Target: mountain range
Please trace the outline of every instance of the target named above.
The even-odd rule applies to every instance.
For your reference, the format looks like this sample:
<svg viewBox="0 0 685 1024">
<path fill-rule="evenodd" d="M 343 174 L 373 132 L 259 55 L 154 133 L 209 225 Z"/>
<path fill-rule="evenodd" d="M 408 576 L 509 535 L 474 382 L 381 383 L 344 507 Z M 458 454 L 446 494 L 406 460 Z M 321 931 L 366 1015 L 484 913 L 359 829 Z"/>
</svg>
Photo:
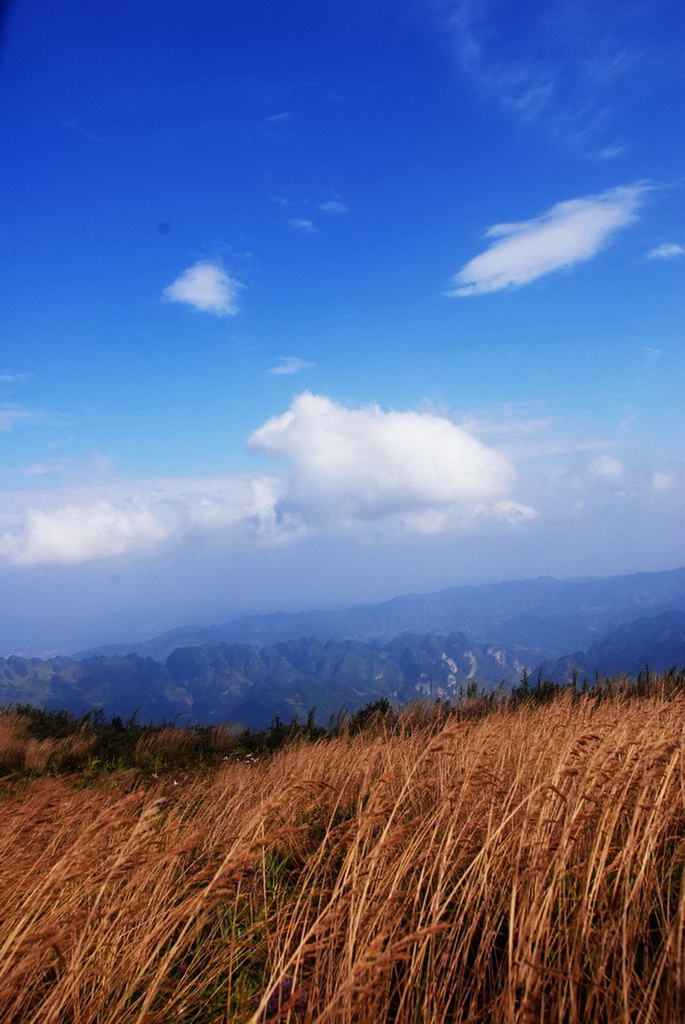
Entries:
<svg viewBox="0 0 685 1024">
<path fill-rule="evenodd" d="M 637 673 L 648 664 L 655 672 L 685 666 L 685 568 L 664 573 L 644 573 L 621 577 L 560 581 L 547 578 L 475 587 L 456 587 L 431 595 L 407 595 L 382 604 L 357 606 L 340 612 L 320 611 L 247 617 L 219 626 L 177 629 L 139 645 L 118 645 L 45 660 L 15 656 L 0 660 L 0 705 L 29 703 L 79 714 L 94 708 L 126 718 L 137 712 L 141 720 L 175 719 L 205 723 L 232 720 L 263 729 L 277 716 L 286 721 L 317 706 L 319 721 L 326 722 L 344 706 L 351 710 L 382 697 L 402 702 L 423 698 L 452 699 L 472 684 L 487 689 L 516 682 L 524 671 L 560 682 L 602 674 Z M 564 642 L 581 637 L 585 650 L 569 643 L 564 654 Z"/>
<path fill-rule="evenodd" d="M 351 711 L 368 702 L 383 697 L 402 702 L 425 698 L 451 699 L 473 682 L 488 689 L 516 678 L 525 667 L 499 648 L 475 644 L 459 632 L 444 637 L 404 634 L 385 644 L 351 640 L 339 641 L 308 638 L 269 645 L 224 644 L 177 648 L 162 662 L 134 653 L 93 657 L 79 661 L 64 657 L 44 661 L 14 656 L 0 660 L 0 704 L 33 703 L 54 710 L 63 708 L 77 715 L 88 709 L 102 709 L 108 714 L 128 718 L 137 710 L 141 720 L 180 718 L 203 723 L 232 720 L 263 729 L 277 716 L 288 721 L 316 706 L 320 722 L 326 722 L 345 706 Z"/>
</svg>

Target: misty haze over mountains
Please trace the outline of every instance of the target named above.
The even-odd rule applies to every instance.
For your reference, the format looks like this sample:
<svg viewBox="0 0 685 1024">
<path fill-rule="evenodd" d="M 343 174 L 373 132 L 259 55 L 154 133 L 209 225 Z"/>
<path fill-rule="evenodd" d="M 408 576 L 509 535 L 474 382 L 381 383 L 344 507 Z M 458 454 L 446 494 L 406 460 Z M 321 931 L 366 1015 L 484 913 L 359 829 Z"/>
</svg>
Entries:
<svg viewBox="0 0 685 1024">
<path fill-rule="evenodd" d="M 448 588 L 436 593 L 403 595 L 382 603 L 357 605 L 343 610 L 321 610 L 251 615 L 208 627 L 181 627 L 140 643 L 115 643 L 78 652 L 73 656 L 80 660 L 94 655 L 135 653 L 158 659 L 167 657 L 175 648 L 204 644 L 241 643 L 264 645 L 306 636 L 326 640 L 389 640 L 404 632 L 442 634 L 458 631 L 477 642 L 509 647 L 525 652 L 535 663 L 589 647 L 607 630 L 645 614 L 655 615 L 667 610 L 685 610 L 685 567 L 670 571 L 566 580 L 549 577 Z"/>
<path fill-rule="evenodd" d="M 232 720 L 263 729 L 277 716 L 287 721 L 316 707 L 320 721 L 327 721 L 344 707 L 352 710 L 379 697 L 397 701 L 454 698 L 471 686 L 487 690 L 516 683 L 524 671 L 560 682 L 618 673 L 638 674 L 648 664 L 654 672 L 685 665 L 685 569 L 600 579 L 560 580 L 546 578 L 473 587 L 454 587 L 435 594 L 403 596 L 382 604 L 357 606 L 341 611 L 317 611 L 244 617 L 220 626 L 178 629 L 137 645 L 121 644 L 46 660 L 13 656 L 0 660 L 0 705 L 29 703 L 79 714 L 92 708 L 127 718 L 136 712 L 142 720 L 175 719 L 205 723 Z"/>
</svg>

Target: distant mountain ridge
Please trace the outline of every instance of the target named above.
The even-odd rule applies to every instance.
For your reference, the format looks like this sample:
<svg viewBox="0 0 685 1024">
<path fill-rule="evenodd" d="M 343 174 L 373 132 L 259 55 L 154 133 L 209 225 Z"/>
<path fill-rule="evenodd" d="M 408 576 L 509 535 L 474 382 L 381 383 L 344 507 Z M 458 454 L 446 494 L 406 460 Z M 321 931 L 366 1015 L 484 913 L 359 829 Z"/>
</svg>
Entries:
<svg viewBox="0 0 685 1024">
<path fill-rule="evenodd" d="M 278 716 L 288 721 L 295 715 L 303 716 L 315 705 L 323 722 L 346 706 L 351 710 L 380 697 L 402 702 L 425 698 L 452 699 L 471 682 L 490 688 L 517 678 L 524 666 L 507 652 L 491 645 L 476 645 L 460 632 L 443 637 L 404 634 L 387 643 L 304 639 L 259 647 L 240 643 L 177 648 L 162 663 L 135 653 L 78 660 L 62 657 L 45 661 L 15 657 L 0 660 L 0 704 L 29 703 L 79 714 L 90 709 L 103 709 L 108 716 L 130 717 L 138 708 L 140 720 L 182 718 L 204 723 L 233 719 L 261 729 Z"/>
<path fill-rule="evenodd" d="M 142 721 L 180 718 L 204 724 L 228 720 L 237 721 L 263 729 L 277 716 L 287 721 L 316 707 L 323 723 L 346 706 L 350 711 L 379 697 L 402 703 L 420 699 L 453 699 L 474 683 L 480 692 L 516 682 L 524 671 L 564 684 L 575 676 L 593 682 L 595 673 L 636 675 L 648 665 L 656 672 L 685 667 L 685 611 L 672 610 L 653 617 L 643 617 L 610 631 L 586 651 L 543 662 L 536 670 L 531 660 L 521 661 L 517 652 L 491 644 L 479 644 L 457 631 L 444 636 L 405 633 L 383 644 L 379 641 L 299 639 L 268 645 L 224 644 L 178 647 L 162 662 L 134 653 L 93 657 L 80 661 L 64 657 L 42 660 L 14 656 L 0 660 L 0 704 L 32 703 L 52 710 L 65 709 L 79 715 L 85 711 L 102 709 L 106 715 L 128 718 L 137 710 Z"/>
<path fill-rule="evenodd" d="M 220 625 L 201 627 L 179 627 L 142 643 L 116 643 L 79 652 L 72 656 L 77 660 L 99 655 L 121 655 L 131 653 L 163 660 L 177 647 L 219 643 L 265 645 L 308 637 L 324 640 L 376 640 L 385 642 L 405 632 L 444 635 L 460 631 L 474 641 L 519 650 L 522 660 L 532 657 L 534 662 L 558 658 L 569 651 L 585 650 L 606 631 L 642 615 L 654 615 L 671 610 L 685 610 L 685 567 L 672 570 L 607 577 L 560 580 L 550 577 L 467 586 L 454 586 L 436 593 L 403 595 L 382 603 L 357 605 L 341 610 L 318 610 L 245 616 Z"/>
</svg>

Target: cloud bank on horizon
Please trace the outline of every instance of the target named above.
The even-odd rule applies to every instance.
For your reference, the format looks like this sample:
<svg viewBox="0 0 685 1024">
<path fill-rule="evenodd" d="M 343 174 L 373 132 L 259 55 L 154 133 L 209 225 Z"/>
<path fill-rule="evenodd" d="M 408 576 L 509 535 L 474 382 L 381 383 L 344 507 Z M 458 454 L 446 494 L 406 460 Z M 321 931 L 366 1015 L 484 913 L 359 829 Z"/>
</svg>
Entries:
<svg viewBox="0 0 685 1024">
<path fill-rule="evenodd" d="M 527 221 L 497 224 L 486 230 L 486 237 L 496 239 L 486 251 L 469 261 L 452 279 L 453 287 L 445 293 L 449 296 L 470 296 L 523 286 L 553 272 L 570 268 L 597 255 L 608 243 L 617 231 L 635 221 L 639 207 L 652 187 L 645 182 L 610 189 L 600 194 L 559 202 L 543 213 Z"/>
<path fill-rule="evenodd" d="M 123 481 L 95 488 L 79 488 L 63 497 L 59 492 L 41 495 L 43 506 L 36 506 L 36 496 L 29 494 L 20 497 L 21 508 L 3 518 L 6 524 L 13 521 L 12 526 L 0 534 L 0 556 L 10 565 L 27 567 L 39 565 L 66 566 L 113 559 L 130 554 L 139 554 L 160 546 L 211 534 L 259 538 L 273 533 L 274 506 L 278 496 L 278 481 L 255 476 L 192 480 Z"/>
<path fill-rule="evenodd" d="M 110 560 L 211 536 L 239 548 L 301 543 L 312 537 L 363 535 L 371 529 L 376 539 L 434 535 L 472 535 L 480 530 L 508 531 L 529 523 L 574 515 L 581 523 L 586 507 L 601 507 L 608 500 L 631 504 L 659 494 L 672 504 L 685 489 L 685 467 L 673 466 L 634 475 L 616 455 L 603 451 L 611 442 L 544 441 L 555 425 L 541 419 L 511 419 L 509 452 L 476 436 L 499 435 L 499 427 L 470 416 L 463 425 L 431 412 L 382 410 L 377 404 L 354 408 L 306 391 L 296 396 L 287 412 L 269 419 L 248 436 L 249 451 L 289 463 L 289 470 L 197 479 L 116 480 L 90 487 L 15 492 L 13 507 L 6 509 L 0 522 L 0 558 L 16 567 L 73 565 Z M 566 469 L 558 463 L 546 468 L 550 456 L 567 459 Z M 575 462 L 583 452 L 587 456 L 584 471 Z M 525 468 L 525 487 L 518 478 Z"/>
<path fill-rule="evenodd" d="M 13 565 L 76 564 L 144 550 L 197 533 L 218 532 L 271 542 L 297 539 L 320 528 L 335 532 L 369 522 L 391 522 L 393 530 L 421 533 L 457 529 L 486 514 L 510 523 L 535 516 L 535 510 L 510 498 L 516 472 L 506 457 L 445 417 L 416 412 L 385 412 L 376 405 L 355 409 L 307 392 L 297 395 L 288 411 L 267 421 L 248 437 L 248 449 L 292 464 L 287 476 L 248 476 L 199 481 L 122 482 L 99 488 L 101 499 L 87 501 L 82 493 L 60 503 L 58 491 L 44 508 L 32 506 L 30 494 L 11 526 L 0 535 L 0 555 Z"/>
</svg>

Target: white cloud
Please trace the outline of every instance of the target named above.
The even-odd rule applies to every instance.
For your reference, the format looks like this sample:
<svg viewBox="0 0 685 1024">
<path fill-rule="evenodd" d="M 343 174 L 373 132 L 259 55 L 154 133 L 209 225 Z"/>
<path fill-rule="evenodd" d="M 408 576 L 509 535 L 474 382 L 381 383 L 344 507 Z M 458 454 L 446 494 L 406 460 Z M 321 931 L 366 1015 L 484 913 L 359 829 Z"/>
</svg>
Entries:
<svg viewBox="0 0 685 1024">
<path fill-rule="evenodd" d="M 217 479 L 134 481 L 64 492 L 29 493 L 15 497 L 16 512 L 4 514 L 5 530 L 0 536 L 0 555 L 14 565 L 69 565 L 101 560 L 151 549 L 165 542 L 214 533 L 239 535 L 243 544 L 246 537 L 265 538 L 274 535 L 276 501 L 280 494 L 280 485 L 271 477 L 230 477 Z"/>
<path fill-rule="evenodd" d="M 677 258 L 685 253 L 685 247 L 674 243 L 665 242 L 649 250 L 646 255 L 648 259 L 672 259 Z"/>
<path fill-rule="evenodd" d="M 7 383 L 22 382 L 28 380 L 30 375 L 25 373 L 7 373 L 3 374 L 0 374 L 0 383 Z"/>
<path fill-rule="evenodd" d="M 321 203 L 318 208 L 325 212 L 336 214 L 340 214 L 348 212 L 349 208 L 348 204 L 338 200 L 332 200 Z"/>
<path fill-rule="evenodd" d="M 170 285 L 164 289 L 163 296 L 169 301 L 185 303 L 200 311 L 212 313 L 219 316 L 238 314 L 237 298 L 240 290 L 245 286 L 229 276 L 218 264 L 206 261 L 198 261 L 193 266 L 188 268 Z"/>
<path fill-rule="evenodd" d="M 49 511 L 30 509 L 26 511 L 23 534 L 19 535 L 5 535 L 0 541 L 0 549 L 14 564 L 71 564 L 116 556 L 129 551 L 147 547 L 164 539 L 168 535 L 164 525 L 156 520 L 151 510 L 139 501 L 117 506 L 105 500 L 85 506 L 67 506 Z"/>
<path fill-rule="evenodd" d="M 288 225 L 291 230 L 306 234 L 311 234 L 316 233 L 317 229 L 314 224 L 310 219 L 302 218 L 293 218 L 288 221 Z"/>
<path fill-rule="evenodd" d="M 466 264 L 453 278 L 452 287 L 446 294 L 450 296 L 469 296 L 525 285 L 551 272 L 566 268 L 593 257 L 607 244 L 613 233 L 636 220 L 636 211 L 650 187 L 643 182 L 611 189 L 599 194 L 561 202 L 534 218 L 524 222 L 496 224 L 487 230 L 486 237 L 496 239 L 489 248 Z"/>
<path fill-rule="evenodd" d="M 267 372 L 273 375 L 291 375 L 300 372 L 301 370 L 313 367 L 315 364 L 301 358 L 292 356 L 282 357 L 279 364 L 269 369 Z"/>
<path fill-rule="evenodd" d="M 250 436 L 247 447 L 253 451 L 292 461 L 287 490 L 279 511 L 298 516 L 309 522 L 324 521 L 338 524 L 400 515 L 419 516 L 423 532 L 427 521 L 447 523 L 451 515 L 431 517 L 430 512 L 449 513 L 452 508 L 474 512 L 492 511 L 491 503 L 506 496 L 514 480 L 514 470 L 504 456 L 446 418 L 419 412 L 384 412 L 376 405 L 351 410 L 324 397 L 304 392 L 295 398 L 288 412 L 272 418 Z"/>
</svg>

